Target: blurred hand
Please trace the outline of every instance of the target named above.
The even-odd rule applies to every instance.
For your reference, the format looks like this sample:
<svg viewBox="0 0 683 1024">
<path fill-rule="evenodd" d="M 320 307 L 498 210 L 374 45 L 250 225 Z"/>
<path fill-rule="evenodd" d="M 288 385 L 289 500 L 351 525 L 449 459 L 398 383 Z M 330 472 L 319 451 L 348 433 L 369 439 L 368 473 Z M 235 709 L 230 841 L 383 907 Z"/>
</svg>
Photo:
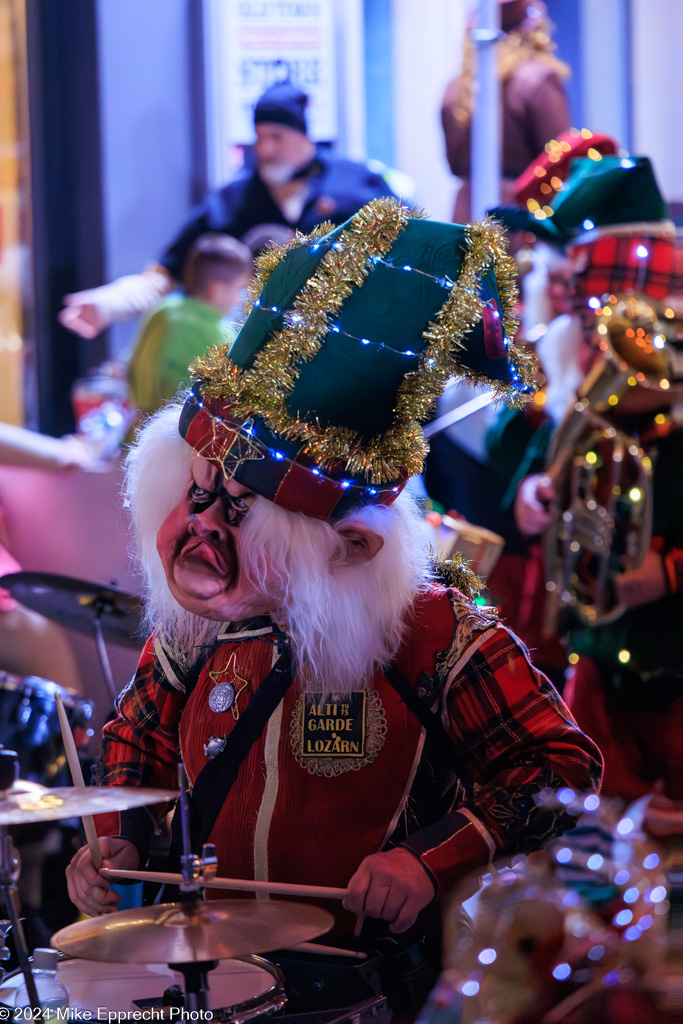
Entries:
<svg viewBox="0 0 683 1024">
<path fill-rule="evenodd" d="M 616 576 L 615 581 L 618 603 L 625 608 L 632 608 L 651 603 L 665 596 L 668 591 L 666 574 L 661 554 L 651 549 L 647 553 L 641 566 L 637 569 Z"/>
<path fill-rule="evenodd" d="M 91 339 L 97 336 L 107 325 L 95 303 L 82 301 L 82 292 L 64 296 L 64 308 L 58 313 L 58 320 L 63 326 L 86 339 Z"/>
<path fill-rule="evenodd" d="M 399 933 L 406 931 L 415 921 L 420 911 L 434 899 L 435 891 L 433 882 L 418 858 L 406 849 L 398 848 L 384 852 L 370 855 L 363 860 L 349 883 L 347 895 L 343 902 L 344 908 L 357 915 L 361 921 L 364 916 L 390 921 L 390 932 Z"/>
<path fill-rule="evenodd" d="M 85 845 L 76 853 L 66 871 L 68 891 L 70 899 L 83 913 L 93 916 L 116 912 L 120 899 L 120 894 L 111 890 L 109 880 L 100 875 L 93 865 L 89 848 Z M 105 837 L 99 840 L 103 858 L 103 867 L 133 870 L 139 867 L 139 855 L 135 846 L 127 840 L 119 838 Z"/>
<path fill-rule="evenodd" d="M 556 500 L 556 494 L 550 478 L 544 474 L 535 474 L 524 478 L 518 487 L 514 505 L 514 515 L 517 526 L 521 533 L 527 536 L 536 536 L 542 533 L 547 529 L 554 517 L 554 507 Z"/>
<path fill-rule="evenodd" d="M 657 782 L 644 814 L 643 824 L 646 830 L 653 836 L 660 838 L 683 834 L 683 802 L 670 799 L 665 793 L 663 783 Z"/>
</svg>

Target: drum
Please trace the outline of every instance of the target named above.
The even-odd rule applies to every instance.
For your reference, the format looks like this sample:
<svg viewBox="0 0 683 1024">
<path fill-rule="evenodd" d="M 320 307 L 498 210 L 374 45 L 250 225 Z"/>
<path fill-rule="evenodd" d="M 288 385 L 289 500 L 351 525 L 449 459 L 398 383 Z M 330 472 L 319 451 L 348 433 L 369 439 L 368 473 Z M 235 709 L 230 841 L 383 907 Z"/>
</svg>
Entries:
<svg viewBox="0 0 683 1024">
<path fill-rule="evenodd" d="M 84 1019 L 84 1011 L 90 1011 L 93 1020 L 117 1019 L 112 1014 L 119 1014 L 119 1020 L 137 1011 L 155 1009 L 155 1018 L 161 1010 L 165 990 L 175 985 L 183 989 L 182 975 L 168 966 L 159 964 L 137 965 L 88 961 L 68 958 L 59 961 L 58 978 L 69 990 L 69 1005 L 76 1018 Z M 209 1003 L 215 1021 L 225 1024 L 240 1024 L 274 1013 L 285 1005 L 284 980 L 280 969 L 262 957 L 252 955 L 218 962 L 218 966 L 208 973 Z M 178 1017 L 177 1001 L 172 999 Z"/>
<path fill-rule="evenodd" d="M 19 753 L 20 778 L 51 787 L 70 784 L 71 780 L 66 764 L 57 709 L 56 694 L 60 694 L 78 746 L 85 746 L 92 733 L 89 724 L 93 711 L 93 703 L 80 695 L 53 682 L 34 676 L 20 676 L 0 671 L 0 744 Z"/>
</svg>

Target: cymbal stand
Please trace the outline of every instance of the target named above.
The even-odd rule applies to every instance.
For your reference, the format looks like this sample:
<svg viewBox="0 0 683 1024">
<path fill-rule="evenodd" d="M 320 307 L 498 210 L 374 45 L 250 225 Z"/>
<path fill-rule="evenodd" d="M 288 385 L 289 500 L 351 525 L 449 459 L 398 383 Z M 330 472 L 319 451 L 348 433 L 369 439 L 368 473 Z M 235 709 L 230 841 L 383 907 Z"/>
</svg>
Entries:
<svg viewBox="0 0 683 1024">
<path fill-rule="evenodd" d="M 187 775 L 182 761 L 178 767 L 178 782 L 180 793 L 180 809 L 182 842 L 181 871 L 184 879 L 180 886 L 181 893 L 185 894 L 184 899 L 190 902 L 197 901 L 200 888 L 206 883 L 206 878 L 217 875 L 217 861 L 214 844 L 204 844 L 201 857 L 192 853 L 191 846 L 189 797 Z M 187 1012 L 209 1011 L 209 992 L 208 973 L 217 966 L 217 961 L 206 961 L 189 963 L 171 964 L 171 968 L 180 971 L 183 975 Z"/>
<path fill-rule="evenodd" d="M 98 598 L 94 603 L 95 615 L 93 622 L 93 626 L 97 651 L 106 686 L 113 703 L 118 695 L 102 629 L 102 616 L 113 611 L 112 603 L 102 598 Z"/>
<path fill-rule="evenodd" d="M 17 909 L 17 883 L 20 872 L 20 860 L 11 838 L 3 825 L 0 829 L 0 903 L 8 919 L 12 932 L 16 951 L 32 1010 L 38 1015 L 32 1019 L 40 1019 L 41 1007 L 29 960 L 28 948 Z M 4 795 L 18 777 L 18 755 L 13 751 L 0 749 L 0 804 Z M 3 939 L 9 929 L 5 927 L 3 931 Z"/>
</svg>

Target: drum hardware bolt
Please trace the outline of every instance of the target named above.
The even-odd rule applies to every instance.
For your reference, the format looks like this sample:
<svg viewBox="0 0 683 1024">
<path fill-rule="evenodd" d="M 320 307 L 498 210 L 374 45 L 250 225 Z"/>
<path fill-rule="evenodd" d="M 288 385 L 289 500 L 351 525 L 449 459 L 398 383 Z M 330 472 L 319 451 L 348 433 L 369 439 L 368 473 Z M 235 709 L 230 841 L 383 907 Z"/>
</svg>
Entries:
<svg viewBox="0 0 683 1024">
<path fill-rule="evenodd" d="M 7 946 L 5 940 L 12 926 L 11 921 L 7 919 L 2 919 L 0 922 L 0 934 L 2 938 L 2 943 L 0 946 L 0 962 L 8 961 L 11 957 L 11 951 Z"/>
<path fill-rule="evenodd" d="M 209 879 L 216 876 L 218 867 L 216 853 L 216 848 L 214 844 L 203 844 L 201 858 L 199 862 L 200 869 L 203 880 Z"/>
</svg>

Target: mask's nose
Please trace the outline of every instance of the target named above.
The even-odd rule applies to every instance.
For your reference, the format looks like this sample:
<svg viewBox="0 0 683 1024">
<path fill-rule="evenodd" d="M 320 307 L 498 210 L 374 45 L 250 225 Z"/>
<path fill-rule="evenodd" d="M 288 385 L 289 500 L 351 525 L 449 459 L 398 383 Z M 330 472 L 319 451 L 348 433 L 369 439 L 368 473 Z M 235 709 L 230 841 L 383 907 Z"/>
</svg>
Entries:
<svg viewBox="0 0 683 1024">
<path fill-rule="evenodd" d="M 222 502 L 216 499 L 208 506 L 202 510 L 191 513 L 190 517 L 189 532 L 197 536 L 220 540 L 224 539 L 227 534 L 227 525 L 223 508 Z"/>
</svg>

